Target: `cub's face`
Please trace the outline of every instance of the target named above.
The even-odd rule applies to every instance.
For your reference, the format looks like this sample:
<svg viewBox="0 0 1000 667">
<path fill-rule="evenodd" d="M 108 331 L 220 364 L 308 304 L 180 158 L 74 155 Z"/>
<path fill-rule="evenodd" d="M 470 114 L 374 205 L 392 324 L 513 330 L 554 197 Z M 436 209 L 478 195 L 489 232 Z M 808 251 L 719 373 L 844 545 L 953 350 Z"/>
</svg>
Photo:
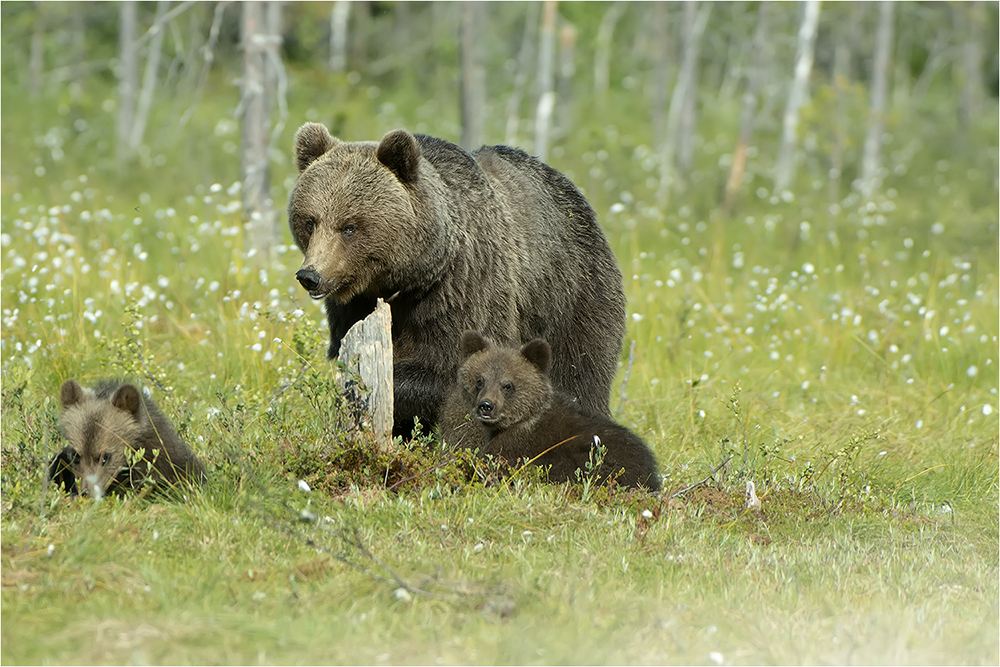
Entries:
<svg viewBox="0 0 1000 667">
<path fill-rule="evenodd" d="M 63 384 L 61 395 L 64 408 L 61 418 L 61 429 L 72 450 L 70 469 L 78 481 L 81 494 L 99 498 L 113 488 L 120 472 L 129 465 L 127 454 L 132 452 L 131 443 L 136 442 L 140 432 L 140 423 L 136 415 L 141 406 L 138 390 L 133 385 L 123 385 L 111 399 L 99 399 L 91 392 L 80 387 L 72 379 Z"/>
<path fill-rule="evenodd" d="M 550 348 L 544 340 L 536 339 L 519 349 L 495 347 L 476 332 L 466 332 L 462 338 L 461 348 L 464 360 L 458 375 L 458 383 L 472 419 L 489 432 L 498 433 L 517 425 L 531 425 L 547 408 L 551 400 L 552 388 L 547 374 L 550 361 Z"/>
<path fill-rule="evenodd" d="M 324 126 L 308 123 L 297 132 L 296 143 L 299 175 L 289 202 L 289 224 L 296 243 L 305 256 L 296 278 L 315 300 L 330 297 L 345 303 L 359 294 L 389 296 L 383 292 L 399 289 L 393 285 L 393 268 L 410 260 L 419 250 L 417 223 L 407 186 L 416 179 L 419 151 L 412 136 L 407 133 L 398 143 L 386 143 L 392 133 L 380 143 L 346 143 L 331 137 Z"/>
</svg>

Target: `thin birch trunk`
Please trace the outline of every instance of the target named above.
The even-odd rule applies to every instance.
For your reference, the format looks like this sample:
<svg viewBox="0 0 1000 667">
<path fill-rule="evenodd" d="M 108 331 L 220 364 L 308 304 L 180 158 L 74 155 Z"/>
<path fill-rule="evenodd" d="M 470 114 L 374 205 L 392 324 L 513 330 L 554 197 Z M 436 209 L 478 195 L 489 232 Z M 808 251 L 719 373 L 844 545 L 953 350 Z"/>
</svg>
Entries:
<svg viewBox="0 0 1000 667">
<path fill-rule="evenodd" d="M 541 5 L 536 2 L 528 3 L 524 31 L 517 61 L 517 72 L 515 76 L 514 87 L 506 108 L 505 144 L 510 145 L 517 145 L 518 139 L 518 129 L 520 122 L 520 107 L 527 78 L 539 21 L 538 13 Z"/>
<path fill-rule="evenodd" d="M 461 143 L 464 148 L 471 151 L 482 145 L 484 95 L 482 82 L 483 74 L 478 55 L 477 40 L 481 38 L 479 29 L 483 4 L 478 2 L 463 2 L 461 6 L 460 41 L 460 107 L 462 127 Z"/>
<path fill-rule="evenodd" d="M 351 6 L 349 0 L 335 0 L 331 14 L 331 30 L 329 68 L 336 73 L 343 73 L 347 67 L 348 35 L 348 26 Z"/>
<path fill-rule="evenodd" d="M 541 161 L 546 161 L 549 144 L 549 134 L 552 113 L 555 103 L 555 93 L 553 89 L 553 60 L 555 44 L 555 27 L 557 12 L 557 0 L 546 0 L 543 9 L 538 77 L 538 101 L 536 111 L 535 136 L 535 153 Z"/>
<path fill-rule="evenodd" d="M 594 83 L 595 93 L 600 103 L 605 103 L 609 87 L 611 50 L 614 29 L 627 7 L 627 2 L 616 1 L 612 3 L 604 15 L 598 29 L 596 44 L 594 67 Z"/>
<path fill-rule="evenodd" d="M 740 190 L 746 169 L 747 153 L 752 136 L 758 103 L 758 97 L 763 77 L 763 67 L 764 53 L 767 48 L 767 26 L 770 3 L 766 1 L 759 3 L 757 21 L 751 47 L 750 62 L 740 121 L 738 141 L 734 151 L 726 186 L 724 208 L 731 209 Z"/>
<path fill-rule="evenodd" d="M 893 32 L 893 20 L 894 2 L 884 1 L 879 3 L 880 8 L 873 67 L 871 91 L 871 103 L 868 128 L 864 148 L 861 173 L 861 183 L 863 196 L 871 197 L 881 184 L 881 142 L 885 129 L 886 104 Z"/>
<path fill-rule="evenodd" d="M 265 258 L 269 257 L 274 238 L 273 214 L 269 197 L 269 171 L 268 154 L 270 131 L 268 112 L 266 61 L 264 46 L 267 35 L 265 21 L 265 2 L 248 1 L 241 3 L 242 16 L 241 43 L 243 51 L 243 70 L 240 109 L 242 120 L 241 154 L 242 191 L 245 214 L 250 220 L 250 247 Z"/>
<path fill-rule="evenodd" d="M 44 69 L 45 35 L 45 25 L 46 3 L 35 1 L 35 16 L 30 47 L 28 81 L 28 91 L 30 100 L 37 99 L 41 89 L 42 74 Z"/>
<path fill-rule="evenodd" d="M 153 28 L 155 30 L 149 45 L 146 60 L 142 86 L 139 97 L 134 120 L 129 137 L 129 152 L 134 154 L 138 150 L 142 143 L 156 85 L 162 50 L 162 44 L 166 26 L 160 24 L 169 7 L 170 3 L 166 0 L 159 0 L 157 4 L 156 16 Z"/>
<path fill-rule="evenodd" d="M 559 109 L 556 115 L 556 126 L 561 134 L 569 130 L 572 111 L 572 82 L 575 72 L 574 54 L 577 35 L 577 29 L 571 25 L 565 25 L 560 29 L 559 38 L 559 68 L 558 82 L 556 88 L 556 95 L 559 102 Z"/>
<path fill-rule="evenodd" d="M 652 6 L 652 29 L 654 44 L 653 49 L 654 67 L 652 124 L 653 146 L 661 146 L 665 139 L 668 91 L 667 81 L 669 76 L 670 54 L 670 45 L 668 15 L 668 2 L 654 2 Z"/>
<path fill-rule="evenodd" d="M 698 66 L 702 33 L 698 33 L 698 39 L 692 39 L 692 45 L 685 44 L 685 58 L 683 64 L 686 69 L 687 84 L 685 88 L 678 131 L 678 154 L 677 185 L 684 188 L 693 166 L 694 145 L 698 88 Z M 685 5 L 685 34 L 693 37 L 698 19 L 695 1 Z M 706 22 L 712 7 L 712 3 L 707 3 L 703 6 Z M 689 47 L 691 52 L 690 58 L 688 54 Z M 703 26 L 700 31 L 705 32 Z"/>
<path fill-rule="evenodd" d="M 788 189 L 791 183 L 797 156 L 797 132 L 800 110 L 807 100 L 809 79 L 813 63 L 815 39 L 820 9 L 819 0 L 808 0 L 804 5 L 804 11 L 798 34 L 796 63 L 793 81 L 783 116 L 781 145 L 775 172 L 774 190 L 777 194 Z"/>
<path fill-rule="evenodd" d="M 958 111 L 960 142 L 965 143 L 973 119 L 977 114 L 980 103 L 981 71 L 982 50 L 980 40 L 980 27 L 985 20 L 981 2 L 975 1 L 968 4 L 953 5 L 952 10 L 956 15 L 958 27 L 963 38 L 960 57 L 960 77 L 961 87 L 958 103 Z"/>
<path fill-rule="evenodd" d="M 117 130 L 116 158 L 120 169 L 133 157 L 130 150 L 130 137 L 134 120 L 137 77 L 137 63 L 135 43 L 136 39 L 137 7 L 135 0 L 125 0 L 120 5 L 119 38 L 119 70 Z"/>
<path fill-rule="evenodd" d="M 675 163 L 681 125 L 681 115 L 688 91 L 693 82 L 693 76 L 700 40 L 704 32 L 711 9 L 711 3 L 693 3 L 685 4 L 685 11 L 696 11 L 696 17 L 691 25 L 691 29 L 684 35 L 684 53 L 680 72 L 672 94 L 667 120 L 667 126 L 665 140 L 661 149 L 660 184 L 658 199 L 662 206 L 666 206 L 676 179 L 676 167 Z"/>
</svg>

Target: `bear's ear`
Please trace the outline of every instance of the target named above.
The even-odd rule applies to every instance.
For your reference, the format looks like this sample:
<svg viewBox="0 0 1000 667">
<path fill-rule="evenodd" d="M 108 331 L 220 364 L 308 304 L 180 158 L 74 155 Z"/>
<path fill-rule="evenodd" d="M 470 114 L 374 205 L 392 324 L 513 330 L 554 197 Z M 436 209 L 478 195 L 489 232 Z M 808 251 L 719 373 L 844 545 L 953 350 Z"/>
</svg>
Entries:
<svg viewBox="0 0 1000 667">
<path fill-rule="evenodd" d="M 71 379 L 64 382 L 60 391 L 60 397 L 63 407 L 69 407 L 75 405 L 83 400 L 85 396 L 85 390 L 74 380 Z"/>
<path fill-rule="evenodd" d="M 138 417 L 139 412 L 141 405 L 141 400 L 139 392 L 137 388 L 130 384 L 125 384 L 116 391 L 112 399 L 112 405 L 118 409 L 131 413 L 134 417 Z"/>
<path fill-rule="evenodd" d="M 297 130 L 294 143 L 297 165 L 300 173 L 306 169 L 310 164 L 327 152 L 339 142 L 336 138 L 332 137 L 326 127 L 317 123 L 306 123 Z"/>
<path fill-rule="evenodd" d="M 551 348 L 547 341 L 541 338 L 535 338 L 524 345 L 520 350 L 520 354 L 539 369 L 544 375 L 549 372 L 551 364 Z"/>
<path fill-rule="evenodd" d="M 489 348 L 490 344 L 479 332 L 470 330 L 463 333 L 461 338 L 459 347 L 462 354 L 463 360 L 478 352 Z"/>
<path fill-rule="evenodd" d="M 401 182 L 408 183 L 416 181 L 420 156 L 420 149 L 413 135 L 404 130 L 393 130 L 385 135 L 376 150 L 376 156 L 379 162 L 391 170 Z"/>
</svg>

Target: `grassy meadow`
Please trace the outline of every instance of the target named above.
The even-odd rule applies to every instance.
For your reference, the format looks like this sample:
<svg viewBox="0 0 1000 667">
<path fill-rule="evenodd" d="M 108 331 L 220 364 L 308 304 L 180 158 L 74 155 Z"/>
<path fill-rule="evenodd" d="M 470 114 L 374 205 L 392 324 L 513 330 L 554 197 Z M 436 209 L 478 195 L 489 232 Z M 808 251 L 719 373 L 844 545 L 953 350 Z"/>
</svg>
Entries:
<svg viewBox="0 0 1000 667">
<path fill-rule="evenodd" d="M 158 133 L 132 166 L 121 171 L 113 160 L 114 90 L 97 81 L 76 101 L 55 90 L 33 104 L 3 78 L 0 378 L 2 382 L 2 664 L 385 663 L 996 664 L 1000 659 L 998 597 L 998 237 L 996 100 L 973 127 L 968 149 L 953 153 L 954 115 L 946 95 L 930 94 L 920 114 L 892 120 L 884 148 L 886 180 L 874 199 L 859 197 L 846 174 L 834 199 L 828 191 L 823 95 L 816 96 L 802 124 L 806 147 L 792 192 L 769 192 L 778 127 L 761 127 L 741 200 L 728 212 L 719 206 L 739 107 L 705 109 L 691 181 L 667 201 L 657 199 L 659 170 L 638 92 L 616 89 L 608 106 L 589 113 L 582 101 L 549 158 L 586 192 L 623 267 L 630 317 L 611 409 L 656 452 L 665 480 L 663 495 L 541 482 L 531 469 L 511 471 L 442 450 L 434 437 L 417 439 L 383 455 L 339 430 L 323 314 L 293 279 L 301 259 L 281 218 L 280 247 L 266 264 L 247 246 L 238 180 L 238 129 L 232 85 L 219 74 L 186 128 Z M 44 487 L 44 464 L 60 448 L 58 387 L 68 377 L 88 383 L 109 374 L 138 377 L 208 468 L 210 481 L 201 489 L 91 501 L 68 499 Z M 293 70 L 288 122 L 273 159 L 273 195 L 280 209 L 292 184 L 291 135 L 305 119 L 340 125 L 343 139 L 373 139 L 398 126 L 457 140 L 457 106 L 445 99 Z M 150 127 L 168 127 L 183 106 L 169 100 L 153 111 Z M 863 104 L 851 121 L 855 154 L 863 137 Z M 752 482 L 761 508 L 747 509 L 746 483 Z"/>
</svg>

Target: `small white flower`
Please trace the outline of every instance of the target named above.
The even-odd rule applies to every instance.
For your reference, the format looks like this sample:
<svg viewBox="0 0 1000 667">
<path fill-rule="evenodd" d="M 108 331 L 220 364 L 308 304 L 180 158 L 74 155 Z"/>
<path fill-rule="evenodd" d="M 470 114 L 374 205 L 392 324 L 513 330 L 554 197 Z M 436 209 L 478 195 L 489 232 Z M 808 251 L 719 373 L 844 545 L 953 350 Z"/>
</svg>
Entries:
<svg viewBox="0 0 1000 667">
<path fill-rule="evenodd" d="M 401 587 L 394 590 L 394 595 L 396 599 L 408 603 L 412 601 L 412 596 L 409 591 Z"/>
<path fill-rule="evenodd" d="M 653 517 L 653 515 L 651 511 L 647 509 L 645 509 L 641 512 L 641 516 L 645 518 L 649 519 Z"/>
<path fill-rule="evenodd" d="M 714 664 L 719 665 L 724 664 L 724 657 L 722 653 L 717 651 L 709 652 L 709 658 Z"/>
<path fill-rule="evenodd" d="M 303 491 L 307 493 L 311 491 L 310 487 L 306 481 L 300 479 L 299 481 L 298 479 L 298 488 Z"/>
<path fill-rule="evenodd" d="M 971 365 L 967 370 L 966 372 L 967 376 L 971 378 L 976 376 L 978 372 L 978 368 L 974 365 Z"/>
<path fill-rule="evenodd" d="M 993 413 L 993 407 L 989 404 L 984 404 L 982 409 L 983 415 L 987 416 Z"/>
</svg>

